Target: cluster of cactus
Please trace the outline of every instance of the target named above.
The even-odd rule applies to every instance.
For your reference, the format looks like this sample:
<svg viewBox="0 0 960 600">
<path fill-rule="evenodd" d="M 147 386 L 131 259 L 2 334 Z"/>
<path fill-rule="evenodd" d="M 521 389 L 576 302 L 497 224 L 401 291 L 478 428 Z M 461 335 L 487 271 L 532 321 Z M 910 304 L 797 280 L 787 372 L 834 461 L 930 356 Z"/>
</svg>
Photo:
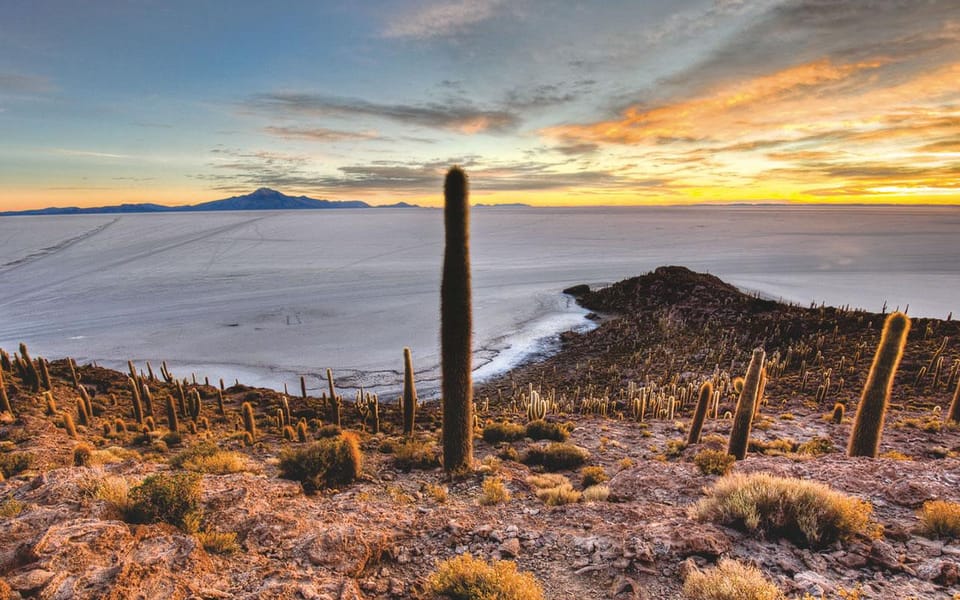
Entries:
<svg viewBox="0 0 960 600">
<path fill-rule="evenodd" d="M 529 399 L 526 408 L 527 421 L 533 421 L 542 420 L 546 417 L 548 410 L 548 402 L 546 398 L 541 397 L 540 393 L 534 389 L 532 384 L 530 384 L 529 393 Z"/>
<path fill-rule="evenodd" d="M 377 434 L 380 430 L 380 417 L 378 396 L 376 394 L 364 393 L 362 387 L 357 393 L 355 401 L 355 407 L 360 418 L 361 431 L 365 431 L 369 422 L 372 433 Z"/>
</svg>

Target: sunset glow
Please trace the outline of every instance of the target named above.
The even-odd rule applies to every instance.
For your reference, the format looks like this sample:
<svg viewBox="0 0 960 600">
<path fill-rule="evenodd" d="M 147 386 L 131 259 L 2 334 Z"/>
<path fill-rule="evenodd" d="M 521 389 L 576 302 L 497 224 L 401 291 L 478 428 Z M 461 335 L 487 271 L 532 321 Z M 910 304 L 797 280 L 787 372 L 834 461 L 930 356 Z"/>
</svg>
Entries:
<svg viewBox="0 0 960 600">
<path fill-rule="evenodd" d="M 412 3 L 376 2 L 353 8 L 334 3 L 299 3 L 281 14 L 258 3 L 106 2 L 87 4 L 32 2 L 8 6 L 0 31 L 0 210 L 145 202 L 187 205 L 270 187 L 289 194 L 381 204 L 404 201 L 437 206 L 442 172 L 454 162 L 469 171 L 476 202 L 546 205 L 611 205 L 745 202 L 900 203 L 960 204 L 960 4 L 947 0 L 918 3 L 890 0 L 874 3 L 816 0 L 608 2 L 588 10 L 576 4 L 479 0 L 472 2 L 428 0 Z"/>
</svg>

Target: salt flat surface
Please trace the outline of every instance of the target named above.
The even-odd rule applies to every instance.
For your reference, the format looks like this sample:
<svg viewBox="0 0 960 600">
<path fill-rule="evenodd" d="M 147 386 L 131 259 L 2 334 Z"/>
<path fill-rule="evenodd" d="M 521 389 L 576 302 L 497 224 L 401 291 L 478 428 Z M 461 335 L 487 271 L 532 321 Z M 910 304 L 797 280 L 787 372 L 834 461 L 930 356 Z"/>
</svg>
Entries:
<svg viewBox="0 0 960 600">
<path fill-rule="evenodd" d="M 435 390 L 439 353 L 438 293 L 442 256 L 442 213 L 438 210 L 372 209 L 368 210 L 59 216 L 0 218 L 0 346 L 12 350 L 21 340 L 47 358 L 69 356 L 110 366 L 166 360 L 176 374 L 236 378 L 248 384 L 297 389 L 299 374 L 306 375 L 310 389 L 319 390 L 325 368 L 334 367 L 341 385 L 397 390 L 403 345 L 411 346 L 422 392 Z M 910 304 L 910 315 L 945 317 L 951 311 L 960 316 L 960 208 L 769 207 L 688 208 L 475 209 L 471 215 L 477 377 L 490 376 L 547 347 L 559 331 L 588 325 L 581 310 L 559 290 L 577 283 L 608 284 L 670 263 L 710 272 L 745 289 L 805 304 L 814 301 L 879 310 L 886 300 L 890 309 Z"/>
</svg>

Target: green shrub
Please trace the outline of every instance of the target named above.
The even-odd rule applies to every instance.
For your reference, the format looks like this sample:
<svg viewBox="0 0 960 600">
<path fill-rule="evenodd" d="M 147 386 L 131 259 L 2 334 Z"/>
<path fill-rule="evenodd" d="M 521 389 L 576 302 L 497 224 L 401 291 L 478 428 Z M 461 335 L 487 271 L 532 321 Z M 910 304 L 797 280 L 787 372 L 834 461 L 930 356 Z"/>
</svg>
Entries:
<svg viewBox="0 0 960 600">
<path fill-rule="evenodd" d="M 16 475 L 30 468 L 33 462 L 33 455 L 25 452 L 8 453 L 0 454 L 0 471 L 5 479 Z"/>
<path fill-rule="evenodd" d="M 542 420 L 536 420 L 527 424 L 526 429 L 526 436 L 534 440 L 550 440 L 559 442 L 563 442 L 567 440 L 569 436 L 569 432 L 567 428 L 562 425 Z"/>
<path fill-rule="evenodd" d="M 691 571 L 684 582 L 683 595 L 688 600 L 781 600 L 786 597 L 774 584 L 768 581 L 758 569 L 730 559 L 721 559 L 717 567 L 701 571 L 697 569 Z"/>
<path fill-rule="evenodd" d="M 846 539 L 858 533 L 866 533 L 872 508 L 868 502 L 845 495 L 820 483 L 791 478 L 781 478 L 762 473 L 734 474 L 723 477 L 706 490 L 707 497 L 701 500 L 691 510 L 697 518 L 752 531 L 759 531 L 772 536 L 786 538 L 800 545 L 822 547 L 838 539 Z"/>
<path fill-rule="evenodd" d="M 502 422 L 498 423 L 493 423 L 489 424 L 484 427 L 482 437 L 487 443 L 509 442 L 521 440 L 525 437 L 525 428 L 521 425 L 508 422 Z"/>
<path fill-rule="evenodd" d="M 170 473 L 162 473 L 150 476 L 129 491 L 130 506 L 126 511 L 126 520 L 133 523 L 151 523 L 162 522 L 170 524 L 189 532 L 195 531 L 199 520 L 201 509 L 200 496 L 201 492 L 200 476 L 194 473 L 178 471 Z"/>
<path fill-rule="evenodd" d="M 720 450 L 704 449 L 695 455 L 693 461 L 702 473 L 708 475 L 726 475 L 732 468 L 737 459 L 734 456 L 729 454 L 724 450 Z"/>
<path fill-rule="evenodd" d="M 434 573 L 427 579 L 426 590 L 430 597 L 447 598 L 451 600 L 543 600 L 544 596 L 540 585 L 533 575 L 518 571 L 515 563 L 511 561 L 497 561 L 492 564 L 465 554 L 440 563 Z"/>
<path fill-rule="evenodd" d="M 572 444 L 554 442 L 545 447 L 535 446 L 529 449 L 523 459 L 524 463 L 530 465 L 542 465 L 546 470 L 551 471 L 570 469 L 581 466 L 589 457 L 589 451 Z"/>
<path fill-rule="evenodd" d="M 960 538 L 960 504 L 941 500 L 925 502 L 919 513 L 921 534 L 927 537 L 956 539 Z"/>
<path fill-rule="evenodd" d="M 305 491 L 310 492 L 316 490 L 350 483 L 360 476 L 362 468 L 362 456 L 356 436 L 349 432 L 342 432 L 339 436 L 321 439 L 305 447 L 289 448 L 281 452 L 279 465 L 282 477 L 301 482 Z"/>
</svg>

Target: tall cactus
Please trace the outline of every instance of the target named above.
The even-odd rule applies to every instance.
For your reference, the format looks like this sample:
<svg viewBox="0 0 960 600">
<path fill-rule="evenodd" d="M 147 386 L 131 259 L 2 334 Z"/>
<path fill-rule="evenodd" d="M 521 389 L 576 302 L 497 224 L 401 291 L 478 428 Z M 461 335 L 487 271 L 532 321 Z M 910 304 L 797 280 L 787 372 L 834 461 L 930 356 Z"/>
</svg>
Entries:
<svg viewBox="0 0 960 600">
<path fill-rule="evenodd" d="M 444 189 L 445 246 L 441 290 L 442 401 L 443 461 L 446 472 L 463 472 L 471 469 L 473 460 L 472 427 L 471 333 L 472 325 L 471 289 L 469 250 L 469 215 L 467 175 L 456 165 L 447 172 Z"/>
<path fill-rule="evenodd" d="M 414 431 L 417 399 L 417 394 L 415 385 L 411 351 L 409 347 L 403 348 L 404 364 L 404 380 L 402 400 L 403 426 L 403 433 L 407 436 L 412 436 Z"/>
<path fill-rule="evenodd" d="M 895 375 L 902 357 L 910 327 L 910 320 L 904 313 L 894 312 L 886 320 L 878 347 L 857 410 L 848 446 L 848 457 L 864 456 L 873 458 L 877 456 L 886 411 Z"/>
<path fill-rule="evenodd" d="M 737 405 L 728 445 L 728 453 L 732 455 L 738 460 L 743 460 L 746 456 L 754 412 L 754 407 L 758 399 L 759 389 L 765 356 L 763 348 L 756 348 L 753 352 L 752 356 Z"/>
<path fill-rule="evenodd" d="M 701 386 L 699 392 L 698 400 L 690 427 L 687 442 L 688 446 L 700 443 L 702 429 L 708 408 L 713 395 L 713 387 L 711 381 L 706 381 Z"/>
</svg>

